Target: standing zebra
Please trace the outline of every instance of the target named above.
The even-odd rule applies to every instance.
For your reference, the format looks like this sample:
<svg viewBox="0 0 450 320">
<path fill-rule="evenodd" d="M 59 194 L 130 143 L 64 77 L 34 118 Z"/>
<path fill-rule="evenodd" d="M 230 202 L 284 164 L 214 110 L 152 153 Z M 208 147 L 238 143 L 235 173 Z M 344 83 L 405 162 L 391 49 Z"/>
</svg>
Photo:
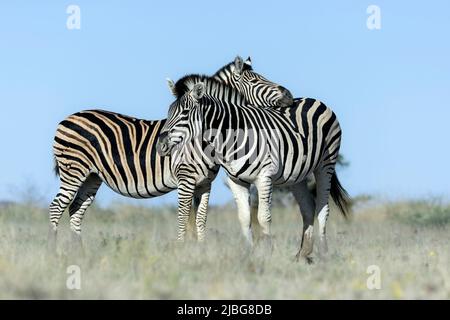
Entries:
<svg viewBox="0 0 450 320">
<path fill-rule="evenodd" d="M 254 74 L 250 57 L 244 62 L 238 55 L 233 63 L 231 63 L 218 70 L 212 77 L 216 80 L 230 86 L 241 93 L 248 102 L 253 105 L 273 107 L 282 106 L 289 106 L 293 103 L 281 104 L 273 104 L 267 105 L 266 101 L 262 101 L 259 97 L 264 90 L 261 90 L 264 86 L 266 79 Z M 349 206 L 348 196 L 344 189 L 341 188 L 339 181 L 332 178 L 332 184 L 337 187 L 331 189 L 332 197 L 345 217 Z M 320 241 L 320 246 L 319 248 L 322 253 L 326 253 L 328 249 L 326 234 L 326 225 L 329 214 L 329 210 L 327 205 L 326 210 L 318 210 L 316 214 L 318 218 Z M 244 200 L 249 197 L 248 193 L 252 194 L 248 188 L 241 188 L 234 183 L 231 179 L 228 179 L 228 183 L 234 194 L 241 194 L 236 200 L 242 211 L 247 213 L 241 215 L 245 218 L 251 216 L 246 212 L 251 209 Z M 300 207 L 316 206 L 317 195 L 321 193 L 316 192 L 316 200 L 311 193 L 311 190 L 307 190 L 307 181 L 305 178 L 302 195 L 299 197 L 296 191 L 292 190 L 293 197 L 303 202 Z M 301 98 L 296 100 L 296 105 L 311 104 L 322 105 L 321 101 L 311 98 Z M 252 234 L 251 236 L 251 228 L 247 228 L 244 232 L 251 245 Z M 258 208 L 254 198 L 251 204 L 252 213 Z M 323 182 L 318 188 L 323 188 L 328 185 Z M 317 207 L 321 205 L 324 201 L 319 201 Z M 312 173 L 308 179 L 312 179 L 314 175 Z M 342 189 L 342 193 L 336 191 Z"/>
<path fill-rule="evenodd" d="M 60 179 L 60 189 L 50 206 L 49 248 L 54 251 L 56 244 L 56 236 L 58 223 L 65 209 L 69 206 L 70 226 L 74 241 L 81 243 L 81 223 L 86 210 L 92 203 L 98 190 L 102 183 L 107 184 L 111 189 L 124 196 L 135 198 L 150 198 L 159 196 L 174 190 L 177 186 L 176 177 L 172 174 L 170 157 L 161 157 L 157 152 L 156 141 L 166 120 L 149 121 L 130 117 L 115 113 L 101 110 L 87 110 L 70 115 L 58 125 L 54 141 L 53 150 L 55 162 L 55 171 Z M 210 181 L 211 180 L 198 181 L 195 197 L 200 200 L 198 211 L 202 213 L 207 211 Z M 214 165 L 207 173 L 210 180 L 217 174 L 219 167 Z M 197 230 L 199 238 L 202 238 L 202 232 Z M 196 227 L 204 230 L 201 224 Z"/>
<path fill-rule="evenodd" d="M 171 154 L 172 160 L 172 170 L 177 177 L 179 194 L 178 201 L 179 205 L 178 210 L 178 240 L 182 241 L 184 238 L 186 227 L 192 203 L 192 199 L 194 192 L 198 185 L 195 180 L 204 180 L 203 175 L 198 173 L 204 172 L 216 163 L 209 157 L 205 157 L 203 150 L 207 148 L 207 144 L 197 141 L 193 141 L 193 144 L 183 144 L 182 150 L 176 149 Z M 281 106 L 285 107 L 291 105 L 293 101 L 292 95 L 289 90 L 264 78 L 264 77 L 252 70 L 249 58 L 245 63 L 240 57 L 236 57 L 235 61 L 228 64 L 215 73 L 220 74 L 228 70 L 232 70 L 232 75 L 242 74 L 245 70 L 246 82 L 250 84 L 245 87 L 245 90 L 258 107 Z M 188 75 L 179 80 L 176 84 L 172 81 L 168 80 L 169 87 L 176 98 L 181 98 L 180 92 L 184 92 L 196 82 L 208 79 L 210 77 L 203 75 Z M 239 191 L 233 181 L 229 181 L 230 188 L 237 199 L 242 199 L 237 203 L 245 203 L 249 206 L 249 194 L 246 195 Z M 158 152 L 162 155 L 168 155 L 170 152 L 165 144 L 159 144 Z M 202 211 L 200 216 L 198 215 L 196 219 L 202 221 L 202 227 L 204 228 L 206 221 L 206 211 Z M 167 131 L 159 136 L 159 140 L 165 140 L 167 136 Z M 252 242 L 251 231 L 247 238 L 249 242 Z M 224 77 L 217 81 L 225 81 Z M 189 169 L 184 168 L 188 165 Z M 239 215 L 240 219 L 244 216 Z"/>
<path fill-rule="evenodd" d="M 196 221 L 198 239 L 203 240 L 205 227 L 210 184 L 218 172 L 219 166 L 212 163 L 206 163 L 201 167 L 180 162 L 172 157 L 163 157 L 158 153 L 156 144 L 166 120 L 149 121 L 130 117 L 111 112 L 99 110 L 87 110 L 70 115 L 58 125 L 54 140 L 53 151 L 55 162 L 55 172 L 59 175 L 60 183 L 59 191 L 50 205 L 50 213 L 49 248 L 55 249 L 58 223 L 65 209 L 69 206 L 70 226 L 75 241 L 81 242 L 81 223 L 86 210 L 92 203 L 101 184 L 105 183 L 112 189 L 122 195 L 135 198 L 152 198 L 169 192 L 175 189 L 181 184 L 196 185 L 195 190 L 183 188 L 179 188 L 180 208 L 191 207 L 185 201 L 193 196 L 200 200 Z M 287 90 L 273 83 L 265 83 L 270 89 L 261 102 L 282 104 L 290 94 Z M 183 239 L 186 230 L 184 221 L 180 224 L 178 238 Z M 189 217 L 189 211 L 184 213 L 183 217 Z"/>
<path fill-rule="evenodd" d="M 212 158 L 223 167 L 234 184 L 232 190 L 234 194 L 248 194 L 249 184 L 254 184 L 258 191 L 258 220 L 264 234 L 270 238 L 270 227 L 271 217 L 270 206 L 273 186 L 290 186 L 299 205 L 303 220 L 303 230 L 301 247 L 296 256 L 309 260 L 313 247 L 313 227 L 315 214 L 324 221 L 328 216 L 328 198 L 330 194 L 345 214 L 347 203 L 347 194 L 338 181 L 335 170 L 341 140 L 341 129 L 334 113 L 322 103 L 313 99 L 298 99 L 291 107 L 267 108 L 259 108 L 247 103 L 245 97 L 232 87 L 220 82 L 213 78 L 200 78 L 194 75 L 175 85 L 179 98 L 169 108 L 168 118 L 158 141 L 161 154 L 169 154 L 173 148 L 181 143 L 181 153 L 189 150 L 186 145 L 196 152 L 203 152 L 203 157 Z M 249 240 L 250 220 L 248 198 L 235 196 L 237 201 L 241 224 L 244 234 Z M 316 205 L 306 187 L 305 178 L 314 173 L 317 185 Z M 201 144 L 210 146 L 209 153 L 197 147 Z"/>
</svg>

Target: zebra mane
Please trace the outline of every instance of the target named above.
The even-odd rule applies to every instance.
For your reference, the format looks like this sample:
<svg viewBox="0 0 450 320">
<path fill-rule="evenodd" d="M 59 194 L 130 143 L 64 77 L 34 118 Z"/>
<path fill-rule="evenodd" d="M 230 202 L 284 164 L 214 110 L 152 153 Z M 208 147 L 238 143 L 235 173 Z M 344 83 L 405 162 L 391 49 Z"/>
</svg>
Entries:
<svg viewBox="0 0 450 320">
<path fill-rule="evenodd" d="M 234 61 L 233 61 L 220 68 L 212 77 L 216 78 L 217 77 L 222 73 L 230 73 L 232 72 L 231 67 L 232 66 L 234 65 Z M 243 71 L 253 71 L 252 66 L 247 63 L 244 63 L 243 66 Z"/>
<path fill-rule="evenodd" d="M 183 96 L 186 92 L 190 91 L 196 83 L 201 82 L 206 82 L 209 77 L 209 76 L 201 74 L 190 74 L 181 78 L 175 83 L 174 92 L 175 95 L 177 99 L 178 99 Z"/>
<path fill-rule="evenodd" d="M 219 99 L 223 99 L 230 96 L 234 97 L 235 102 L 246 103 L 245 97 L 238 91 L 225 83 L 221 82 L 214 78 L 209 76 L 198 74 L 191 74 L 185 76 L 180 79 L 175 83 L 174 92 L 178 100 L 181 97 L 187 92 L 189 92 L 193 88 L 195 84 L 201 82 L 205 84 L 206 90 L 207 95 Z"/>
</svg>

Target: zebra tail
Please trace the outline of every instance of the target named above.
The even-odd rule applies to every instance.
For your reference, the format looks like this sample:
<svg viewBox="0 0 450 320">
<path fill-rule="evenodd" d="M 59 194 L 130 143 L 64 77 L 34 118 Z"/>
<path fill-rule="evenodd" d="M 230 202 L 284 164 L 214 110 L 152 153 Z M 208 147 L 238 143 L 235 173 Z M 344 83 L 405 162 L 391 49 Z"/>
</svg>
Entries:
<svg viewBox="0 0 450 320">
<path fill-rule="evenodd" d="M 55 174 L 55 176 L 58 176 L 56 177 L 60 176 L 60 173 L 58 163 L 55 157 L 54 159 L 54 166 L 53 170 Z"/>
<path fill-rule="evenodd" d="M 349 195 L 345 189 L 341 185 L 335 172 L 334 172 L 331 178 L 331 187 L 330 194 L 333 200 L 339 208 L 344 217 L 347 218 L 349 214 L 351 206 L 351 200 Z"/>
</svg>

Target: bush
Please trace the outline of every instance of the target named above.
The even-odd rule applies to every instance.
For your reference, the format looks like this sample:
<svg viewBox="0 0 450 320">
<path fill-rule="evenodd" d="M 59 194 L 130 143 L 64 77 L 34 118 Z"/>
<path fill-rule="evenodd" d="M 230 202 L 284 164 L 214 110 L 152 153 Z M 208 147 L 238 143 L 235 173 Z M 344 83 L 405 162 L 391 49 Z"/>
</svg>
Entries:
<svg viewBox="0 0 450 320">
<path fill-rule="evenodd" d="M 397 219 L 402 222 L 418 226 L 443 226 L 450 223 L 450 205 L 444 205 L 439 201 L 414 201 L 407 203 L 394 205 L 389 208 L 388 212 Z"/>
</svg>

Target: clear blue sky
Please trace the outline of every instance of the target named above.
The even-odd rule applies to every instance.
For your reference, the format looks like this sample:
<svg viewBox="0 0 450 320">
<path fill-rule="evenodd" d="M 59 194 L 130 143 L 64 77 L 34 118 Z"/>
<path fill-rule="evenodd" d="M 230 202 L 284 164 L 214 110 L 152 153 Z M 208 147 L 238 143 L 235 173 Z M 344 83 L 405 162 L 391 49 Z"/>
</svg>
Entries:
<svg viewBox="0 0 450 320">
<path fill-rule="evenodd" d="M 321 99 L 337 113 L 343 129 L 342 153 L 351 163 L 350 167 L 340 172 L 342 182 L 352 195 L 369 193 L 391 198 L 438 196 L 450 198 L 450 175 L 446 167 L 450 158 L 449 128 L 450 120 L 450 1 L 430 1 L 419 3 L 408 1 L 257 1 L 253 2 L 235 1 L 109 1 L 2 1 L 0 5 L 0 96 L 1 116 L 0 199 L 15 199 L 15 190 L 23 190 L 25 185 L 33 184 L 49 202 L 57 191 L 58 183 L 52 172 L 51 146 L 57 123 L 70 114 L 82 109 L 100 108 L 148 119 L 163 119 L 172 98 L 163 79 L 170 77 L 176 79 L 187 73 L 212 73 L 237 55 L 252 56 L 255 70 L 290 89 L 295 96 L 307 96 Z M 81 30 L 67 30 L 66 25 L 66 7 L 75 3 L 81 7 Z M 366 9 L 372 3 L 381 8 L 381 30 L 368 30 Z M 220 179 L 213 186 L 212 203 L 222 203 L 232 198 Z M 104 186 L 99 193 L 100 203 L 122 199 Z M 176 193 L 143 202 L 147 204 L 176 203 Z"/>
</svg>

